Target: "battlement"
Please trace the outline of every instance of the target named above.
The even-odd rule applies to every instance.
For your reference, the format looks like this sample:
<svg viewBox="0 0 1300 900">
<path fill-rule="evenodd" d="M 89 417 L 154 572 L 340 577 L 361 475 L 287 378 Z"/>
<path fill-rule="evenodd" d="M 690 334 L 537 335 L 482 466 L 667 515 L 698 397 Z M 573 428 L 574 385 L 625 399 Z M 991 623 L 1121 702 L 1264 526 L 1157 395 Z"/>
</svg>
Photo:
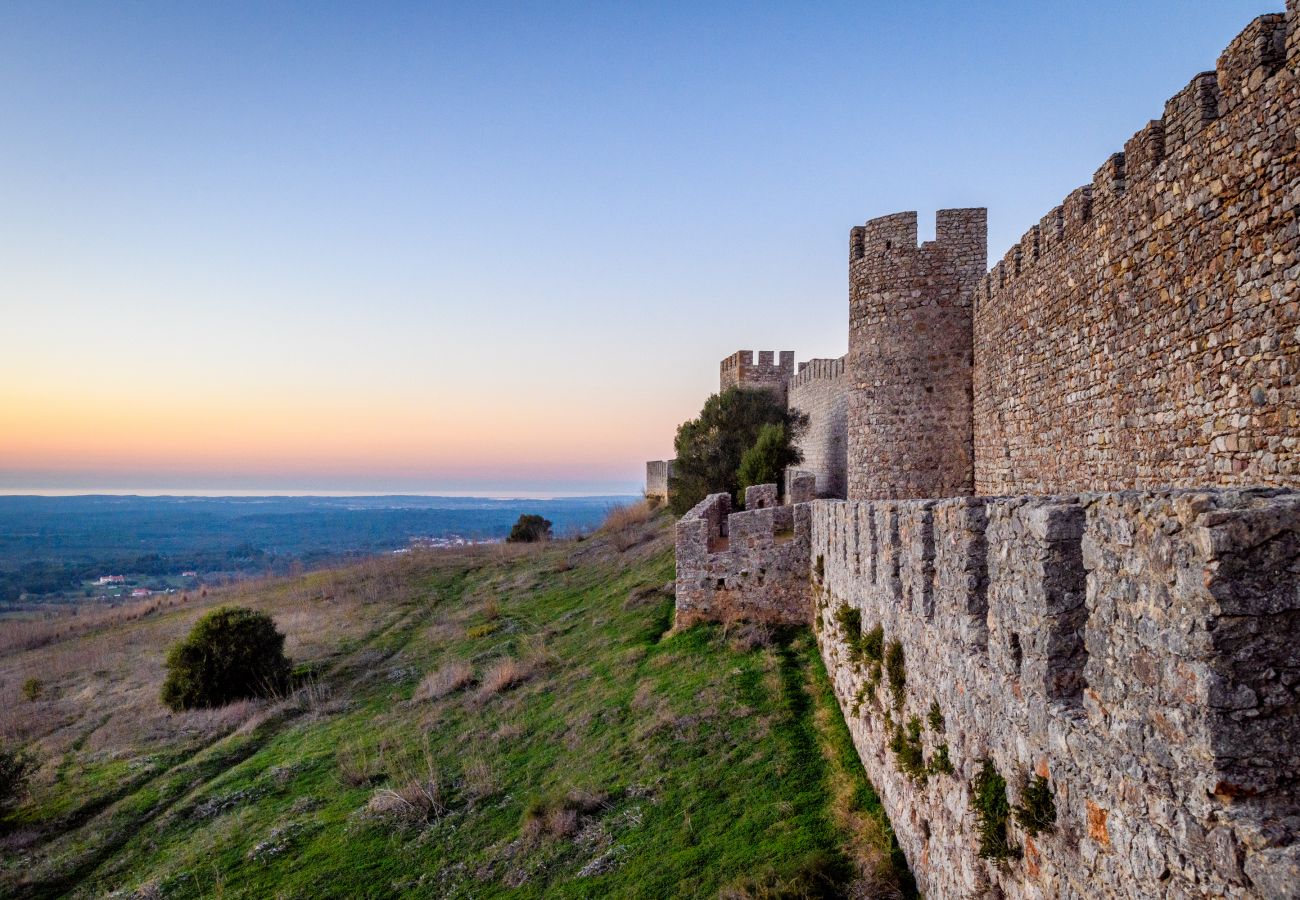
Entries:
<svg viewBox="0 0 1300 900">
<path fill-rule="evenodd" d="M 1052 257 L 1054 252 L 1092 236 L 1094 211 L 1120 198 L 1134 186 L 1167 174 L 1164 164 L 1169 159 L 1183 160 L 1193 152 L 1188 147 L 1204 140 L 1209 126 L 1236 111 L 1287 65 L 1288 45 L 1300 45 L 1294 34 L 1300 30 L 1300 12 L 1289 0 L 1290 12 L 1258 16 L 1221 53 L 1214 70 L 1201 72 L 1166 102 L 1161 118 L 1150 121 L 1126 142 L 1123 151 L 1111 155 L 1095 173 L 1090 184 L 1078 188 L 1022 237 L 980 281 L 976 293 L 978 302 L 990 302 L 1000 289 L 1037 264 L 1041 257 Z M 1293 68 L 1300 57 L 1293 48 L 1290 59 Z M 1025 252 L 1030 243 L 1039 247 L 1034 253 Z"/>
<path fill-rule="evenodd" d="M 1191 491 L 900 502 L 818 502 L 811 505 L 819 642 L 856 745 L 910 860 L 926 896 L 965 897 L 997 892 L 1007 897 L 1188 896 L 1284 897 L 1297 872 L 1297 748 L 1300 744 L 1300 662 L 1293 645 L 1300 619 L 1294 576 L 1300 563 L 1300 493 L 1273 491 Z M 1047 778 L 1057 811 L 1053 828 L 1037 835 L 1009 823 L 1008 840 L 1024 854 L 1001 867 L 976 859 L 968 786 L 986 758 L 1004 775 L 1014 804 L 1034 774 Z M 899 735 L 913 717 L 932 725 L 914 738 L 922 761 L 944 754 L 953 772 L 921 778 L 899 758 Z M 896 678 L 882 679 L 855 648 L 861 635 L 880 626 L 885 647 L 897 642 Z M 861 634 L 845 634 L 839 608 L 859 609 Z"/>
<path fill-rule="evenodd" d="M 1228 44 L 1213 71 L 1200 72 L 1096 171 L 1090 183 L 1075 190 L 1027 232 L 977 281 L 973 319 L 974 489 L 979 494 L 1045 493 L 1138 487 L 1248 484 L 1291 485 L 1300 477 L 1300 446 L 1294 441 L 1300 386 L 1289 374 L 1300 351 L 1300 309 L 1286 299 L 1294 294 L 1300 240 L 1291 226 L 1300 159 L 1297 155 L 1300 7 L 1289 1 L 1287 13 L 1259 16 Z"/>
<path fill-rule="evenodd" d="M 845 357 L 831 359 L 818 358 L 799 363 L 797 372 L 790 381 L 790 388 L 793 389 L 818 380 L 836 380 L 843 376 L 845 369 Z"/>
<path fill-rule="evenodd" d="M 869 260 L 879 264 L 895 264 L 899 259 L 912 254 L 939 251 L 969 255 L 973 252 L 982 253 L 986 243 L 986 210 L 982 208 L 942 209 L 936 212 L 936 239 L 918 244 L 918 219 L 916 211 L 905 211 L 876 218 L 850 230 L 850 265 L 856 262 Z"/>
<path fill-rule="evenodd" d="M 695 621 L 729 621 L 737 619 L 792 624 L 808 622 L 809 504 L 776 506 L 777 486 L 773 484 L 747 488 L 745 512 L 732 512 L 730 495 L 723 493 L 709 495 L 678 520 L 676 536 L 676 625 L 683 628 Z"/>
<path fill-rule="evenodd" d="M 795 351 L 779 351 L 779 357 L 776 351 L 760 351 L 740 350 L 722 360 L 720 364 L 720 391 L 736 388 L 768 390 L 778 395 L 784 403 L 789 381 L 795 373 Z"/>
</svg>

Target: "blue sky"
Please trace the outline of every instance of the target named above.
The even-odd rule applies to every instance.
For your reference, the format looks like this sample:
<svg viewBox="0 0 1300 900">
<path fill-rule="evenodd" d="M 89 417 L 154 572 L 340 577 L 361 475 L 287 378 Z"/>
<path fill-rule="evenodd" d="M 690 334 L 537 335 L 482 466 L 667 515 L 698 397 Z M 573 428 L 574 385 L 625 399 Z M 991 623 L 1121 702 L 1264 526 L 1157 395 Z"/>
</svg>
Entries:
<svg viewBox="0 0 1300 900">
<path fill-rule="evenodd" d="M 718 360 L 739 348 L 795 349 L 799 359 L 845 352 L 847 230 L 857 222 L 902 209 L 920 209 L 924 237 L 937 207 L 988 205 L 993 260 L 1151 118 L 1253 18 L 1282 4 L 1158 2 L 1139 3 L 719 4 L 6 4 L 0 13 L 0 279 L 6 326 L 0 334 L 0 489 L 153 486 L 354 490 L 635 490 L 644 459 L 670 455 L 672 431 L 716 386 Z"/>
</svg>

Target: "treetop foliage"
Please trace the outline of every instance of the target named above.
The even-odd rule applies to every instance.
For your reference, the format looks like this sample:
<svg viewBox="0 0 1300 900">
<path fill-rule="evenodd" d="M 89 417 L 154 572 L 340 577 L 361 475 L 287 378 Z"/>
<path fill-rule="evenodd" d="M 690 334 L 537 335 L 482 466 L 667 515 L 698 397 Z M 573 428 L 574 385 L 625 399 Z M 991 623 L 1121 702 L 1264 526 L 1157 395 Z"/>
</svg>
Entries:
<svg viewBox="0 0 1300 900">
<path fill-rule="evenodd" d="M 737 496 L 744 491 L 739 472 L 746 452 L 755 448 L 750 474 L 773 474 L 772 466 L 783 459 L 786 465 L 796 464 L 802 459 L 794 445 L 808 422 L 806 415 L 788 410 L 780 400 L 767 391 L 732 388 L 707 399 L 698 417 L 681 424 L 675 439 L 676 458 L 674 473 L 669 480 L 670 503 L 674 513 L 683 514 L 710 493 L 725 492 Z M 784 446 L 780 441 L 780 431 L 769 432 L 761 451 L 756 448 L 765 426 L 781 426 L 784 430 Z M 779 480 L 779 472 L 775 477 L 750 483 L 767 483 Z"/>
</svg>

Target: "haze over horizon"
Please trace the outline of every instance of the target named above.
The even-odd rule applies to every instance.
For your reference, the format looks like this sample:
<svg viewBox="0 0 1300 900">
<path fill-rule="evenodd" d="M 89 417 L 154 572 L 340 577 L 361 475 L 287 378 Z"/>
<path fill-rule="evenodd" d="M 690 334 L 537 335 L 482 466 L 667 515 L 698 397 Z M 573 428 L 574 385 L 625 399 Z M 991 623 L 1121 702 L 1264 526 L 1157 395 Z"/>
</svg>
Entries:
<svg viewBox="0 0 1300 900">
<path fill-rule="evenodd" d="M 917 208 L 926 238 L 936 207 L 988 206 L 993 260 L 1150 119 L 1254 16 L 1283 5 L 1235 0 L 1208 5 L 1103 3 L 876 6 L 519 4 L 352 6 L 8 4 L 0 13 L 0 294 L 0 492 L 135 490 L 626 494 L 640 487 L 644 459 L 670 456 L 672 432 L 717 386 L 717 361 L 737 349 L 794 349 L 799 360 L 845 352 L 847 229 L 877 215 Z"/>
</svg>

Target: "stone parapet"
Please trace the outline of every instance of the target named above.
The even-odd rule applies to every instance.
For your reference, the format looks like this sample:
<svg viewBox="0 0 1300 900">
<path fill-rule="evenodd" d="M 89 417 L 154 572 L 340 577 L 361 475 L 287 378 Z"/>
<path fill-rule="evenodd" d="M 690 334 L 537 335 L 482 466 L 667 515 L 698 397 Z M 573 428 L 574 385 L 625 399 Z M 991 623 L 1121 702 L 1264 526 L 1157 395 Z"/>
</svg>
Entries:
<svg viewBox="0 0 1300 900">
<path fill-rule="evenodd" d="M 767 502 L 775 499 L 775 484 L 748 488 L 758 507 L 732 514 L 729 494 L 711 494 L 678 520 L 676 537 L 676 625 L 683 628 L 697 621 L 758 621 L 776 624 L 806 624 L 809 620 L 808 582 L 809 562 L 809 504 L 777 506 Z"/>
<path fill-rule="evenodd" d="M 1300 884 L 1300 494 L 1273 490 L 1196 490 L 1021 498 L 811 503 L 811 549 L 818 638 L 856 747 L 925 894 L 949 898 L 1296 897 Z M 1005 781 L 1012 817 L 998 827 L 1006 859 L 983 860 L 970 786 L 987 759 Z M 1014 810 L 1045 785 L 1055 806 L 1055 820 L 1040 830 L 1017 820 Z M 861 640 L 879 625 L 875 652 Z M 861 632 L 847 635 L 844 622 L 860 621 Z"/>
</svg>

